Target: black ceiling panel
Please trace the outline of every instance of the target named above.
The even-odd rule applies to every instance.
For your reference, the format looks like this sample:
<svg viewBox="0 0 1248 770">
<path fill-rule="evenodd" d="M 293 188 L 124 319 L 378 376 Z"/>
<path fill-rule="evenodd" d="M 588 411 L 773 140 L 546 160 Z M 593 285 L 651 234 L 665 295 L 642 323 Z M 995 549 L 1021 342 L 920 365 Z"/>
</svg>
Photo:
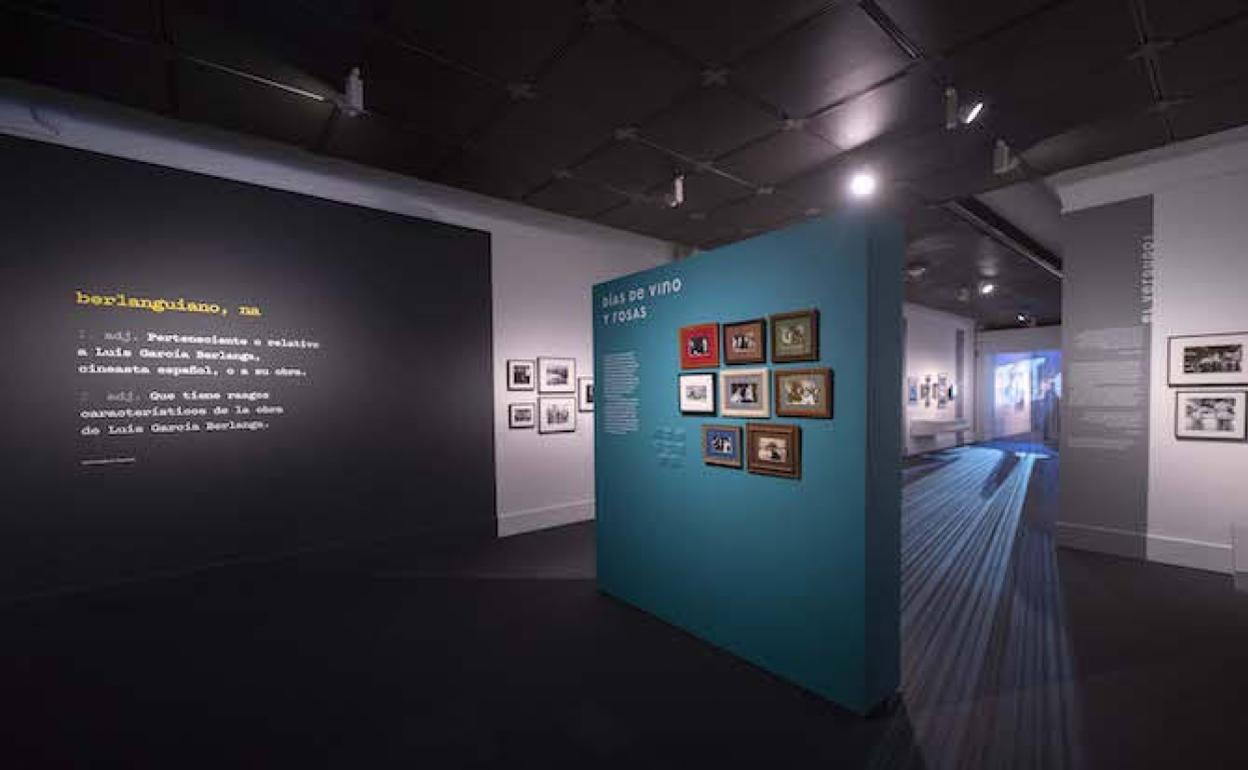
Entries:
<svg viewBox="0 0 1248 770">
<path fill-rule="evenodd" d="M 926 70 L 917 68 L 904 76 L 864 95 L 849 101 L 807 122 L 807 128 L 825 137 L 843 150 L 850 150 L 875 140 L 887 133 L 898 131 L 912 132 L 940 129 L 943 125 L 943 93 Z"/>
<path fill-rule="evenodd" d="M 770 41 L 784 31 L 822 12 L 829 5 L 826 0 L 697 0 L 628 0 L 623 6 L 623 17 L 653 33 L 659 34 L 688 51 L 692 57 L 709 66 L 719 66 L 732 62 L 753 49 Z"/>
<path fill-rule="evenodd" d="M 651 233 L 663 230 L 671 230 L 687 220 L 689 212 L 682 208 L 672 208 L 652 200 L 630 202 L 612 209 L 598 217 L 596 221 L 606 225 L 636 232 Z"/>
<path fill-rule="evenodd" d="M 53 0 L 31 5 L 43 11 L 59 15 L 85 25 L 94 26 L 120 35 L 156 43 L 161 37 L 160 7 L 149 0 L 111 0 L 107 3 L 96 0 Z"/>
<path fill-rule="evenodd" d="M 716 157 L 774 130 L 777 126 L 776 118 L 727 87 L 711 86 L 692 91 L 686 99 L 682 100 L 640 127 L 641 133 L 648 138 L 698 160 L 706 160 Z"/>
<path fill-rule="evenodd" d="M 755 234 L 766 231 L 802 215 L 804 208 L 784 194 L 777 193 L 766 195 L 752 195 L 741 198 L 726 205 L 714 212 L 711 217 L 715 222 L 727 225 L 744 236 Z"/>
<path fill-rule="evenodd" d="M 533 100 L 515 102 L 506 107 L 493 123 L 476 135 L 474 143 L 499 158 L 510 158 L 516 172 L 530 178 L 534 184 L 546 180 L 556 169 L 566 169 L 613 138 L 612 129 L 607 123 L 595 120 L 580 112 L 564 108 L 547 98 L 539 97 Z"/>
<path fill-rule="evenodd" d="M 364 72 L 368 107 L 450 142 L 461 141 L 483 127 L 489 119 L 506 106 L 508 99 L 506 92 L 456 70 L 387 44 L 372 46 Z"/>
<path fill-rule="evenodd" d="M 782 109 L 791 117 L 802 117 L 856 93 L 905 69 L 911 62 L 884 32 L 854 3 L 837 4 L 781 41 L 744 61 L 735 76 L 742 83 Z"/>
<path fill-rule="evenodd" d="M 1166 142 L 1165 124 L 1154 114 L 1087 125 L 1038 143 L 1022 154 L 1028 164 L 1042 174 L 1049 174 L 1065 169 L 1094 163 L 1158 146 Z"/>
<path fill-rule="evenodd" d="M 571 0 L 475 0 L 471 2 L 408 2 L 389 0 L 385 11 L 378 14 L 377 27 L 390 30 L 415 44 L 488 74 L 504 83 L 530 82 L 539 74 L 539 70 L 582 26 L 584 15 L 582 4 Z"/>
<path fill-rule="evenodd" d="M 698 71 L 625 31 L 617 24 L 603 23 L 594 26 L 576 42 L 538 85 L 539 91 L 564 104 L 575 105 L 592 116 L 616 126 L 632 125 L 672 102 L 679 94 L 700 83 Z"/>
<path fill-rule="evenodd" d="M 1248 16 L 1241 21 L 1223 26 L 1206 34 L 1187 40 L 1164 50 L 1160 55 L 1160 64 L 1165 77 L 1166 86 L 1178 96 L 1195 96 L 1211 89 L 1219 88 L 1231 81 L 1248 79 Z"/>
<path fill-rule="evenodd" d="M 527 196 L 526 203 L 575 217 L 592 218 L 605 212 L 611 208 L 628 202 L 628 198 L 597 186 L 575 179 L 555 180 Z"/>
<path fill-rule="evenodd" d="M 366 115 L 353 117 L 340 117 L 334 122 L 332 132 L 328 139 L 327 152 L 340 157 L 406 174 L 428 178 L 448 154 L 449 148 L 435 139 L 404 129 L 388 119 Z"/>
<path fill-rule="evenodd" d="M 827 161 L 840 151 L 828 141 L 811 133 L 801 130 L 782 130 L 763 140 L 748 146 L 720 160 L 718 165 L 751 182 L 762 185 L 775 185 Z"/>
<path fill-rule="evenodd" d="M 752 194 L 753 190 L 734 181 L 708 171 L 695 172 L 686 176 L 685 185 L 686 202 L 682 208 L 687 214 L 710 211 L 723 205 L 727 202 L 746 194 Z M 671 186 L 666 182 L 648 191 L 653 195 L 662 196 Z"/>
<path fill-rule="evenodd" d="M 1142 0 L 1150 28 L 1155 38 L 1165 40 L 1181 38 L 1200 30 L 1248 13 L 1248 3 L 1243 0 L 1185 0 L 1178 2 L 1171 0 Z"/>
<path fill-rule="evenodd" d="M 1248 83 L 1242 80 L 1233 82 L 1223 88 L 1207 92 L 1201 97 L 1182 104 L 1167 114 L 1177 139 L 1190 139 L 1248 123 L 1248 99 L 1244 98 Z"/>
<path fill-rule="evenodd" d="M 163 111 L 170 108 L 171 102 L 164 59 L 154 47 L 111 38 L 86 29 L 57 23 L 25 12 L 0 7 L 0 72 L 69 90 L 83 92 L 144 109 Z"/>
<path fill-rule="evenodd" d="M 531 177 L 517 175 L 513 161 L 505 157 L 499 157 L 492 153 L 478 150 L 454 151 L 441 162 L 432 178 L 441 183 L 498 198 L 517 200 L 537 185 Z"/>
<path fill-rule="evenodd" d="M 963 99 L 985 98 L 990 102 L 1048 98 L 1060 101 L 1069 90 L 1077 89 L 1089 73 L 1118 66 L 1139 46 L 1129 2 L 1122 0 L 1079 0 L 1075 2 L 1057 3 L 996 35 L 960 49 L 943 63 Z"/>
<path fill-rule="evenodd" d="M 910 39 L 918 45 L 929 56 L 940 55 L 976 39 L 988 32 L 1006 27 L 1048 6 L 1055 4 L 1053 0 L 875 0 L 878 4 Z"/>
<path fill-rule="evenodd" d="M 585 162 L 571 169 L 577 177 L 616 187 L 627 192 L 641 194 L 656 185 L 672 180 L 676 174 L 685 170 L 668 156 L 638 142 L 626 140 L 616 142 L 604 151 L 594 155 Z"/>
</svg>

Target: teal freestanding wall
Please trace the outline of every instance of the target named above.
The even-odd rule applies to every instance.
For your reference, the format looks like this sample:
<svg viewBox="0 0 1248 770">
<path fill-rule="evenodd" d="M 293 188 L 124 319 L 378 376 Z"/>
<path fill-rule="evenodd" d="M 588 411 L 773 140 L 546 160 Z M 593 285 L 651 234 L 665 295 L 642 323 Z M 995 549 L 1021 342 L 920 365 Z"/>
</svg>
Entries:
<svg viewBox="0 0 1248 770">
<path fill-rule="evenodd" d="M 897 691 L 899 673 L 899 559 L 902 235 L 899 228 L 880 217 L 850 214 L 819 219 L 596 286 L 593 297 L 596 392 L 595 433 L 599 588 L 854 711 L 865 713 Z M 820 361 L 791 364 L 761 363 L 771 369 L 829 367 L 834 371 L 834 416 L 829 420 L 772 417 L 763 422 L 801 427 L 801 479 L 766 476 L 702 463 L 701 425 L 745 425 L 748 421 L 708 415 L 682 415 L 678 408 L 679 328 L 702 322 L 728 323 L 813 308 L 820 312 Z"/>
</svg>

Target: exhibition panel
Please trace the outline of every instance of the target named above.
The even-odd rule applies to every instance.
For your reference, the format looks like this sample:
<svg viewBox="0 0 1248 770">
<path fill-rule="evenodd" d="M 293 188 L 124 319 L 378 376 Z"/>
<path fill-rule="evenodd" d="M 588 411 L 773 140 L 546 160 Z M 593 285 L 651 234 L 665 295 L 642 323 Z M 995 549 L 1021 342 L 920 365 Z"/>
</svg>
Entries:
<svg viewBox="0 0 1248 770">
<path fill-rule="evenodd" d="M 900 378 L 901 232 L 874 214 L 823 218 L 594 287 L 595 377 L 601 389 L 595 424 L 599 586 L 606 591 L 855 711 L 865 712 L 895 692 L 898 682 L 900 404 L 893 395 Z"/>
<path fill-rule="evenodd" d="M 0 596 L 192 568 L 205 564 L 415 533 L 488 538 L 495 527 L 490 239 L 489 234 L 79 151 L 7 138 L 0 140 L 1 189 L 7 203 L 6 250 L 24 257 L 3 267 L 4 318 L 12 360 L 0 396 L 10 409 L 2 451 L 7 496 L 0 548 Z"/>
</svg>

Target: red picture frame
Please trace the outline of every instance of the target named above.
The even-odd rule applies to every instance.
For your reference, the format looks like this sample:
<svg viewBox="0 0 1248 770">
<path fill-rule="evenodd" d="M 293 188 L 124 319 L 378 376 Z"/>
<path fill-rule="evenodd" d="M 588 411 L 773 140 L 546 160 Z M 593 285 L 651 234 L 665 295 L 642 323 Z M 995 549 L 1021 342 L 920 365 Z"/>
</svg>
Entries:
<svg viewBox="0 0 1248 770">
<path fill-rule="evenodd" d="M 683 327 L 679 330 L 680 360 L 682 369 L 718 368 L 720 361 L 719 323 L 702 323 Z"/>
</svg>

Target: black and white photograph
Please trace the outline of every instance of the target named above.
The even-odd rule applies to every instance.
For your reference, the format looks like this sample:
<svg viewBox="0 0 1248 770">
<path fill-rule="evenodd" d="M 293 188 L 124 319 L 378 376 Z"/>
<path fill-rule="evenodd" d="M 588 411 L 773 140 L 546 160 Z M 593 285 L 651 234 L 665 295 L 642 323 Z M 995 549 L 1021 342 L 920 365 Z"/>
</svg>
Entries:
<svg viewBox="0 0 1248 770">
<path fill-rule="evenodd" d="M 594 412 L 594 379 L 591 377 L 579 377 L 577 380 L 577 389 L 578 411 L 583 412 Z"/>
<path fill-rule="evenodd" d="M 531 429 L 536 425 L 535 406 L 533 403 L 516 403 L 509 405 L 509 428 L 514 429 Z"/>
<path fill-rule="evenodd" d="M 507 390 L 512 391 L 530 391 L 535 389 L 535 362 L 531 360 L 513 360 L 507 360 Z"/>
<path fill-rule="evenodd" d="M 686 374 L 678 376 L 679 402 L 679 409 L 682 414 L 715 414 L 716 409 L 715 396 L 715 375 L 710 373 L 701 374 Z"/>
<path fill-rule="evenodd" d="M 724 364 L 757 364 L 766 362 L 766 319 L 753 319 L 723 325 L 724 349 Z"/>
<path fill-rule="evenodd" d="M 1231 441 L 1240 442 L 1248 440 L 1248 422 L 1244 410 L 1248 404 L 1248 390 L 1219 391 L 1213 390 L 1176 391 L 1176 438 L 1187 440 Z"/>
<path fill-rule="evenodd" d="M 576 428 L 576 416 L 577 406 L 575 397 L 552 397 L 539 399 L 538 414 L 538 432 L 545 434 L 552 433 L 573 432 Z"/>
<path fill-rule="evenodd" d="M 770 416 L 770 374 L 766 368 L 728 370 L 721 372 L 719 392 L 720 404 L 720 415 L 729 417 L 748 417 L 761 418 Z"/>
<path fill-rule="evenodd" d="M 540 357 L 537 364 L 538 388 L 540 393 L 566 393 L 571 394 L 576 392 L 576 371 L 575 360 L 571 358 L 554 358 Z"/>
<path fill-rule="evenodd" d="M 775 411 L 777 416 L 821 418 L 832 418 L 832 390 L 833 380 L 832 371 L 827 368 L 813 369 L 777 369 L 774 374 L 775 398 Z"/>
<path fill-rule="evenodd" d="M 1248 364 L 1245 360 L 1245 351 L 1248 347 L 1248 332 L 1211 335 L 1169 337 L 1168 383 L 1172 386 L 1202 386 L 1248 385 Z"/>
<path fill-rule="evenodd" d="M 778 425 L 770 423 L 748 423 L 747 427 L 748 469 L 750 473 L 797 478 L 801 476 L 801 435 L 800 428 L 794 425 Z"/>
</svg>

